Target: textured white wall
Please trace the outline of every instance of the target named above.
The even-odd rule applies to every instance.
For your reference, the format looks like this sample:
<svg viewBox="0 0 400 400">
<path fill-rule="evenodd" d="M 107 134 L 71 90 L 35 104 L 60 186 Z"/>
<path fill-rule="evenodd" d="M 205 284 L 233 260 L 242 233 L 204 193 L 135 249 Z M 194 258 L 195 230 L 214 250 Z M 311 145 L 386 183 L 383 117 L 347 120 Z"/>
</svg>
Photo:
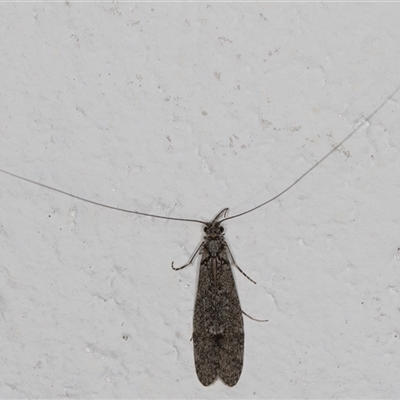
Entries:
<svg viewBox="0 0 400 400">
<path fill-rule="evenodd" d="M 106 210 L 0 174 L 0 308 L 1 326 L 0 397 L 5 398 L 157 398 L 400 398 L 400 327 L 399 323 L 400 211 L 399 103 L 392 100 L 373 120 L 296 187 L 263 209 L 226 224 L 227 239 L 241 268 L 259 283 L 256 287 L 235 271 L 243 309 L 255 317 L 270 319 L 266 325 L 245 319 L 246 339 L 244 370 L 238 385 L 231 389 L 218 382 L 205 389 L 198 381 L 194 370 L 191 337 L 197 266 L 175 273 L 169 262 L 185 263 L 202 236 L 200 225 L 159 220 Z M 400 35 L 398 25 L 400 4 L 316 3 L 4 3 L 0 5 L 1 71 L 0 168 L 102 203 L 167 216 L 210 219 L 223 207 L 231 207 L 231 215 L 263 202 L 288 186 L 372 112 L 400 84 Z"/>
</svg>

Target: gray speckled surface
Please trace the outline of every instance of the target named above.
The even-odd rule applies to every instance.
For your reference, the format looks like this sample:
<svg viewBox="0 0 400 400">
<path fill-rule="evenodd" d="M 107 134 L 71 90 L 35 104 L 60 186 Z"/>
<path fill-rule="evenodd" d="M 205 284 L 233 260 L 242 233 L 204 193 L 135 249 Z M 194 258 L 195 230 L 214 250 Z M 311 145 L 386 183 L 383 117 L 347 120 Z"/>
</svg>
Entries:
<svg viewBox="0 0 400 400">
<path fill-rule="evenodd" d="M 218 382 L 206 389 L 198 382 L 194 369 L 191 336 L 197 265 L 175 274 L 169 262 L 185 263 L 202 236 L 201 227 L 192 224 L 138 217 L 96 207 L 0 174 L 0 398 L 398 398 L 400 369 L 399 284 L 400 210 L 399 103 L 392 100 L 373 120 L 309 176 L 274 203 L 254 213 L 226 224 L 226 237 L 241 268 L 259 283 L 256 287 L 234 271 L 243 309 L 254 317 L 270 319 L 266 325 L 246 319 L 245 366 L 239 383 L 231 389 Z M 323 3 L 4 3 L 0 4 L 1 71 L 0 168 L 109 205 L 175 217 L 209 219 L 227 205 L 232 215 L 263 202 L 285 188 L 344 137 L 399 85 L 399 4 Z"/>
</svg>

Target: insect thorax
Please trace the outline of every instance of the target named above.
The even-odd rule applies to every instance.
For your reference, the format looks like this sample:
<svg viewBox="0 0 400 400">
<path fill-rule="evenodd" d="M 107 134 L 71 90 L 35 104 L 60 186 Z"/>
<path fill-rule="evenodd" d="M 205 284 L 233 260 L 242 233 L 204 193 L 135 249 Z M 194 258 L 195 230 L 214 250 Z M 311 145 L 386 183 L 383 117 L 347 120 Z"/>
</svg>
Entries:
<svg viewBox="0 0 400 400">
<path fill-rule="evenodd" d="M 223 238 L 219 238 L 219 239 L 210 240 L 206 241 L 206 245 L 207 249 L 211 255 L 212 257 L 216 257 L 220 251 L 221 248 L 223 244 L 222 239 Z"/>
<path fill-rule="evenodd" d="M 224 241 L 223 234 L 224 230 L 218 222 L 214 221 L 208 225 L 204 228 L 205 236 L 205 246 L 208 251 L 212 257 L 217 257 L 219 253 L 223 250 L 224 245 Z"/>
</svg>

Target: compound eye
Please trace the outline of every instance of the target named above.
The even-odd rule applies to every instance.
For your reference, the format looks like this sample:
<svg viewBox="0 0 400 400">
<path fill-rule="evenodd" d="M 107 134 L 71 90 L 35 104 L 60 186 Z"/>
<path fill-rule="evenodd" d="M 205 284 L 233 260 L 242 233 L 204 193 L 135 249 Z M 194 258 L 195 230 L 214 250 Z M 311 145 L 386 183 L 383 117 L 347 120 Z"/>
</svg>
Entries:
<svg viewBox="0 0 400 400">
<path fill-rule="evenodd" d="M 220 229 L 220 233 L 223 233 L 224 232 L 224 228 L 222 227 L 218 228 Z"/>
<path fill-rule="evenodd" d="M 208 227 L 204 227 L 204 229 L 203 229 L 206 234 L 208 231 Z"/>
</svg>

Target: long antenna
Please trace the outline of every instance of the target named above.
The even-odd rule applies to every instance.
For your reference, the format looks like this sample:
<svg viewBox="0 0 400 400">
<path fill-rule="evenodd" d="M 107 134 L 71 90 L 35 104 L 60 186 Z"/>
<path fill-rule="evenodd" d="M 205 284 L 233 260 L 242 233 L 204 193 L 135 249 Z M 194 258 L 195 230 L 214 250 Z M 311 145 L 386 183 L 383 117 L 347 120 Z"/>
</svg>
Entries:
<svg viewBox="0 0 400 400">
<path fill-rule="evenodd" d="M 273 197 L 266 201 L 248 210 L 243 212 L 223 219 L 219 222 L 222 222 L 242 216 L 258 209 L 264 206 L 280 197 L 294 186 L 318 166 L 333 153 L 341 146 L 361 128 L 365 123 L 370 121 L 387 103 L 400 89 L 399 85 L 386 99 L 380 106 L 376 109 L 357 127 L 349 134 L 338 144 L 316 163 L 285 189 Z"/>
<path fill-rule="evenodd" d="M 92 204 L 113 210 L 139 215 L 168 220 L 182 221 L 200 223 L 206 226 L 206 222 L 200 220 L 192 219 L 179 218 L 169 217 L 152 214 L 129 210 L 124 209 L 104 204 L 78 196 L 50 186 L 40 183 L 18 175 L 4 170 L 0 168 L 0 172 L 30 183 L 34 184 L 53 191 L 60 193 L 79 200 Z"/>
<path fill-rule="evenodd" d="M 367 122 L 371 120 L 387 103 L 400 90 L 400 86 L 398 86 L 375 111 L 374 111 L 356 128 L 349 134 L 338 144 L 316 163 L 285 189 L 270 199 L 252 208 L 243 212 L 223 219 L 219 222 L 222 222 L 242 216 L 258 209 L 264 206 L 280 197 L 294 186 L 318 166 L 333 153 L 351 137 Z M 207 222 L 199 220 L 193 219 L 169 217 L 159 215 L 124 209 L 104 204 L 78 196 L 56 188 L 32 180 L 7 171 L 0 168 L 0 172 L 16 178 L 42 187 L 91 204 L 117 211 L 144 216 L 167 220 L 191 222 L 199 223 L 207 226 Z M 227 209 L 223 209 L 212 222 L 215 222 L 222 214 L 226 214 Z"/>
</svg>

